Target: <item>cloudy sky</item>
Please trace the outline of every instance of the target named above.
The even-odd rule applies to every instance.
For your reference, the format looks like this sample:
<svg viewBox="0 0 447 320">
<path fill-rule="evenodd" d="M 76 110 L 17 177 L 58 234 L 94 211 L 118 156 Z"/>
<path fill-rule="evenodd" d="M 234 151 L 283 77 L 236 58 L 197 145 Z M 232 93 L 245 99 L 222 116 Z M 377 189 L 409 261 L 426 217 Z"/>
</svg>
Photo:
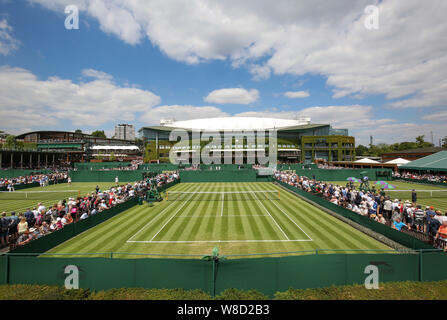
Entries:
<svg viewBox="0 0 447 320">
<path fill-rule="evenodd" d="M 417 135 L 425 134 L 429 141 L 433 132 L 435 145 L 447 132 L 447 0 L 351 0 L 347 1 L 315 0 L 244 0 L 0 0 L 0 129 L 15 134 L 30 130 L 72 130 L 80 128 L 85 132 L 103 128 L 111 136 L 115 123 L 133 123 L 137 128 L 157 123 L 164 118 L 186 119 L 232 115 L 277 117 L 290 119 L 306 115 L 316 123 L 330 123 L 336 128 L 348 128 L 358 143 L 368 144 L 370 134 L 376 143 L 414 140 Z M 76 5 L 79 10 L 79 29 L 68 30 L 65 26 L 67 5 Z M 371 19 L 371 5 L 378 9 L 378 19 Z M 378 28 L 365 27 L 365 23 L 378 22 Z"/>
</svg>

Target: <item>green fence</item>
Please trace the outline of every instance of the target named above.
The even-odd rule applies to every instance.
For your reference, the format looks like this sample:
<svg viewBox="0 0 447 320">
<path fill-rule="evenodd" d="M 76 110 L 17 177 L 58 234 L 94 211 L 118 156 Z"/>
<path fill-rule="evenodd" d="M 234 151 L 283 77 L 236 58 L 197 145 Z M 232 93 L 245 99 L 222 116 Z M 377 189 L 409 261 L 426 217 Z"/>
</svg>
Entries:
<svg viewBox="0 0 447 320">
<path fill-rule="evenodd" d="M 87 162 L 83 163 L 75 163 L 73 166 L 79 170 L 94 170 L 107 169 L 124 167 L 128 167 L 130 164 L 130 162 Z"/>
<path fill-rule="evenodd" d="M 447 183 L 445 182 L 437 182 L 424 180 L 420 180 L 407 178 L 393 178 L 393 180 L 398 181 L 403 181 L 413 183 L 430 185 L 434 186 L 447 187 Z"/>
<path fill-rule="evenodd" d="M 159 187 L 157 187 L 157 190 L 160 192 L 162 192 L 171 187 L 181 182 L 179 181 L 181 180 L 175 180 L 171 182 L 163 185 Z"/>
<path fill-rule="evenodd" d="M 159 164 L 144 164 L 139 166 L 139 169 L 149 171 L 160 173 L 164 171 L 175 171 L 179 170 L 179 169 L 179 165 L 175 164 L 167 163 L 161 163 Z M 187 168 L 185 167 L 190 167 L 190 164 L 184 164 L 186 165 L 181 165 L 180 167 Z"/>
<path fill-rule="evenodd" d="M 344 285 L 363 284 L 369 273 L 365 273 L 366 266 L 376 266 L 379 272 L 379 283 L 393 281 L 437 281 L 446 279 L 447 254 L 437 252 L 435 253 L 404 254 L 333 254 L 292 256 L 277 258 L 231 259 L 218 262 L 195 259 L 161 259 L 156 258 L 142 259 L 82 258 L 50 258 L 21 255 L 0 255 L 0 284 L 34 284 L 63 286 L 67 276 L 65 272 L 66 266 L 76 266 L 79 271 L 79 287 L 95 290 L 104 290 L 123 287 L 200 289 L 211 294 L 218 294 L 229 287 L 246 290 L 255 289 L 271 297 L 278 291 L 284 291 L 290 288 L 302 289 Z"/>
<path fill-rule="evenodd" d="M 40 183 L 36 182 L 32 182 L 34 183 L 24 184 L 22 184 L 14 185 L 14 190 L 20 190 L 27 189 L 31 188 L 40 187 Z M 57 184 L 66 183 L 66 180 L 62 179 L 59 179 Z M 1 186 L 0 191 L 8 191 L 7 188 L 8 187 L 2 187 Z M 49 181 L 49 185 L 53 185 L 54 183 L 53 181 Z"/>
<path fill-rule="evenodd" d="M 394 241 L 408 248 L 415 249 L 434 249 L 431 245 L 419 240 L 412 236 L 402 232 L 398 231 L 378 222 L 332 203 L 324 199 L 318 195 L 312 194 L 280 181 L 276 181 L 282 186 L 303 197 L 308 200 L 334 212 L 357 223 Z"/>
<path fill-rule="evenodd" d="M 194 171 L 180 171 L 180 178 L 182 182 L 257 182 L 257 174 L 256 170 L 248 169 L 242 169 L 240 170 L 226 170 Z"/>
<path fill-rule="evenodd" d="M 48 169 L 43 170 L 35 169 L 37 170 L 27 169 L 10 169 L 6 170 L 0 170 L 0 178 L 16 178 L 22 176 L 27 176 L 39 174 L 48 174 L 54 172 L 51 170 L 46 170 Z"/>
<path fill-rule="evenodd" d="M 51 233 L 45 236 L 30 242 L 11 251 L 11 253 L 40 253 L 45 252 L 58 245 L 83 232 L 97 225 L 138 204 L 138 198 L 132 198 L 126 202 L 119 204 L 112 208 L 91 216 L 86 219 L 68 225 L 61 229 Z"/>
<path fill-rule="evenodd" d="M 278 165 L 278 169 L 283 171 L 288 170 L 294 171 L 297 175 L 304 176 L 312 179 L 315 175 L 315 179 L 323 181 L 346 181 L 347 178 L 352 177 L 361 178 L 366 174 L 360 174 L 364 171 L 371 181 L 384 180 L 392 180 L 392 169 L 314 169 L 316 168 L 308 169 L 302 169 L 303 165 L 299 164 L 284 164 L 282 165 Z"/>
<path fill-rule="evenodd" d="M 73 182 L 114 182 L 117 176 L 120 182 L 130 182 L 139 181 L 143 179 L 143 175 L 145 171 L 141 170 L 125 170 L 97 171 L 84 170 L 80 171 L 70 171 L 69 175 L 72 179 Z"/>
</svg>

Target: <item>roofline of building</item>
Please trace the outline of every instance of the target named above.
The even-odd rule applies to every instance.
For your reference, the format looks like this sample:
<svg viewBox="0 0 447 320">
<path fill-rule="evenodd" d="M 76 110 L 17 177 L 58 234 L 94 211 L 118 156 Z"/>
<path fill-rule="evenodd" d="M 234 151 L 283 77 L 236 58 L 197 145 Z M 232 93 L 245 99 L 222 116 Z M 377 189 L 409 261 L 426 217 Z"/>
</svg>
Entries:
<svg viewBox="0 0 447 320">
<path fill-rule="evenodd" d="M 302 130 L 316 128 L 330 126 L 330 124 L 302 124 L 304 125 L 291 126 L 287 127 L 275 128 L 279 131 L 285 131 Z M 172 131 L 177 129 L 181 130 L 185 130 L 189 132 L 193 132 L 193 129 L 189 128 L 174 127 L 164 126 L 145 126 L 138 130 L 139 133 L 145 129 L 153 130 L 166 131 Z M 226 131 L 222 129 L 221 129 L 217 129 L 214 131 Z M 263 130 L 276 129 L 274 128 L 267 128 Z M 236 130 L 234 131 L 238 131 L 240 130 Z"/>
<path fill-rule="evenodd" d="M 73 134 L 82 135 L 82 137 L 84 137 L 96 139 L 103 139 L 117 141 L 122 141 L 129 142 L 130 140 L 119 139 L 111 138 L 105 138 L 92 136 L 91 134 L 82 133 L 78 133 L 71 131 L 62 131 L 50 130 L 52 131 L 40 130 L 42 131 L 37 131 L 27 132 L 16 136 L 17 139 L 22 139 L 26 136 L 31 134 L 42 133 L 56 133 Z"/>
</svg>

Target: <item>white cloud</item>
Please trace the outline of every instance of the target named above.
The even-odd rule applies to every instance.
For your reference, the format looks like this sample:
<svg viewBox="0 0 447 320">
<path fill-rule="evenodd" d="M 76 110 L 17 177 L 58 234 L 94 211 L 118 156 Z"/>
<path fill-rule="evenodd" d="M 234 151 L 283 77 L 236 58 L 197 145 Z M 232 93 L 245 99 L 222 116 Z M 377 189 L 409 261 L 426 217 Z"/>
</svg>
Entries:
<svg viewBox="0 0 447 320">
<path fill-rule="evenodd" d="M 213 106 L 202 106 L 180 105 L 165 105 L 163 106 L 159 106 L 150 110 L 146 112 L 140 117 L 140 121 L 149 124 L 159 124 L 161 119 L 173 119 L 178 121 L 196 119 L 218 117 L 226 117 L 230 115 L 220 109 Z"/>
<path fill-rule="evenodd" d="M 204 101 L 212 103 L 225 104 L 249 104 L 257 101 L 259 97 L 259 91 L 255 89 L 248 90 L 241 88 L 228 88 L 224 89 L 215 90 L 208 94 L 204 99 Z"/>
<path fill-rule="evenodd" d="M 16 39 L 13 36 L 13 29 L 8 23 L 6 19 L 2 19 L 1 21 L 0 19 L 0 55 L 4 55 L 5 56 L 10 54 L 10 53 L 18 48 L 20 42 Z"/>
<path fill-rule="evenodd" d="M 135 121 L 135 112 L 145 112 L 161 102 L 161 98 L 151 92 L 135 88 L 122 87 L 114 83 L 109 75 L 103 72 L 89 69 L 82 72 L 84 76 L 94 77 L 93 81 L 87 82 L 75 83 L 69 80 L 51 77 L 46 80 L 40 80 L 28 70 L 3 66 L 0 71 L 0 127 L 7 128 L 53 128 L 62 126 L 61 122 L 66 121 L 73 126 L 95 128 L 108 122 L 127 121 Z"/>
<path fill-rule="evenodd" d="M 285 111 L 267 110 L 247 112 L 239 113 L 238 116 L 271 117 L 276 118 L 293 119 L 301 117 L 310 117 L 312 122 L 313 123 L 330 124 L 335 128 L 341 128 L 356 129 L 369 127 L 373 127 L 380 124 L 394 122 L 395 120 L 386 118 L 380 119 L 376 119 L 372 113 L 373 107 L 369 106 L 355 105 L 350 105 L 346 106 L 318 106 L 306 108 L 295 111 Z"/>
<path fill-rule="evenodd" d="M 104 72 L 92 69 L 84 69 L 83 71 L 82 69 L 82 74 L 85 78 L 86 77 L 103 80 L 111 80 L 114 78 L 111 75 Z"/>
<path fill-rule="evenodd" d="M 306 98 L 310 96 L 310 94 L 306 91 L 287 91 L 289 92 L 285 92 L 284 95 L 285 96 L 288 98 L 294 99 L 295 98 Z"/>
<path fill-rule="evenodd" d="M 447 122 L 447 111 L 439 111 L 441 112 L 437 112 L 426 115 L 422 117 L 423 120 L 427 120 L 437 122 Z"/>
<path fill-rule="evenodd" d="M 329 1 L 325 0 L 314 0 L 310 6 L 307 1 L 285 0 L 276 1 L 266 0 L 238 1 L 180 0 L 28 0 L 34 3 L 39 3 L 53 10 L 60 10 L 64 5 L 73 3 L 99 21 L 101 29 L 131 44 L 136 44 L 146 37 L 163 52 L 173 59 L 191 64 L 212 60 L 230 60 L 233 66 L 246 66 L 257 80 L 266 79 L 272 72 L 276 74 L 319 74 L 327 77 L 327 83 L 334 88 L 334 98 L 350 95 L 357 97 L 381 94 L 392 100 L 390 106 L 399 108 L 435 106 L 444 106 L 447 99 L 447 81 L 445 77 L 447 65 L 447 41 L 444 41 L 447 30 L 445 15 L 447 11 L 447 0 L 432 0 L 423 3 L 419 0 L 390 0 L 386 1 L 368 0 Z M 379 9 L 379 30 L 368 30 L 364 27 L 365 7 L 375 3 Z"/>
</svg>

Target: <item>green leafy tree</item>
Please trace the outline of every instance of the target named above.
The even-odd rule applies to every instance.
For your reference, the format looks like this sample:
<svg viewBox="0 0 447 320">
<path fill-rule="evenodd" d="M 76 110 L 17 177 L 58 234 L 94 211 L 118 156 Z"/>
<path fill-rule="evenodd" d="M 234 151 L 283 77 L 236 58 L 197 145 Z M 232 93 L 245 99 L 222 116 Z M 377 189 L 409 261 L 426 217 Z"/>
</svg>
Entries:
<svg viewBox="0 0 447 320">
<path fill-rule="evenodd" d="M 367 147 L 363 145 L 358 145 L 356 148 L 356 155 L 359 156 L 364 156 L 368 155 L 369 150 L 368 147 Z"/>
<path fill-rule="evenodd" d="M 106 139 L 107 138 L 105 134 L 104 130 L 99 130 L 92 132 L 91 136 L 92 135 L 93 137 L 102 138 Z"/>
<path fill-rule="evenodd" d="M 23 149 L 24 147 L 24 143 L 21 141 L 17 141 L 14 135 L 8 135 L 5 140 L 5 142 L 3 146 L 3 148 L 8 149 Z"/>
</svg>

